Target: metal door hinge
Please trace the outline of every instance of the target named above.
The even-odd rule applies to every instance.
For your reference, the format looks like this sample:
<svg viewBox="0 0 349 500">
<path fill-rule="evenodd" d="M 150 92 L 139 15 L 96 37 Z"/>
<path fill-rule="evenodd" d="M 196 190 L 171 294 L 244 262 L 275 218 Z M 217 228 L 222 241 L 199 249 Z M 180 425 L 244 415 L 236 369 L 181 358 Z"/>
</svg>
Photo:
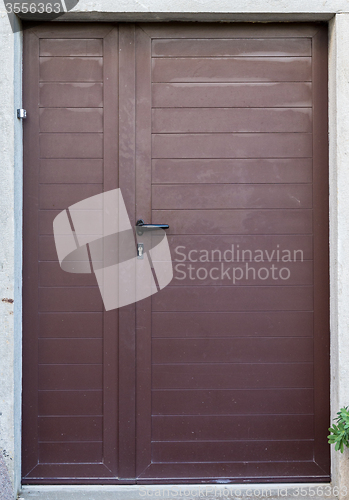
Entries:
<svg viewBox="0 0 349 500">
<path fill-rule="evenodd" d="M 17 109 L 17 118 L 20 119 L 25 119 L 27 116 L 26 110 L 21 108 L 22 109 Z"/>
</svg>

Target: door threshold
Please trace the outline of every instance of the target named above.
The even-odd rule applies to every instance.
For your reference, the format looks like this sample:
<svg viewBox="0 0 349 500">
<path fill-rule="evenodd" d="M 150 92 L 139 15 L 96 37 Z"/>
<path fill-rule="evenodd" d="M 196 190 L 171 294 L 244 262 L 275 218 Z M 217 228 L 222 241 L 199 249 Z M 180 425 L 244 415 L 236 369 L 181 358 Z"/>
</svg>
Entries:
<svg viewBox="0 0 349 500">
<path fill-rule="evenodd" d="M 289 500 L 299 498 L 304 500 L 322 497 L 327 500 L 338 499 L 337 487 L 330 483 L 279 483 L 265 484 L 252 483 L 250 484 L 196 484 L 180 485 L 176 484 L 140 485 L 24 485 L 18 499 L 27 500 L 82 500 L 131 500 L 155 498 L 165 500 L 179 498 L 193 500 L 197 498 L 216 499 L 252 499 Z"/>
</svg>

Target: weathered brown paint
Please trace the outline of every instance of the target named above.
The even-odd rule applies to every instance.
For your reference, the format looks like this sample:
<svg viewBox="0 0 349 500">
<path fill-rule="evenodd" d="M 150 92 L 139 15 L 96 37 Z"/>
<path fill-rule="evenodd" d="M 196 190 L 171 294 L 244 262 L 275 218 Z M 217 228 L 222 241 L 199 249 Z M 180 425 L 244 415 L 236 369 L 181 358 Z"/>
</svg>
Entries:
<svg viewBox="0 0 349 500">
<path fill-rule="evenodd" d="M 329 451 L 326 439 L 329 415 L 328 228 L 326 28 L 320 25 L 226 25 L 200 24 L 50 25 L 25 30 L 24 104 L 29 113 L 25 124 L 24 326 L 24 483 L 92 483 L 252 481 L 329 481 Z M 304 262 L 289 263 L 293 279 L 281 286 L 270 280 L 258 284 L 249 278 L 233 286 L 223 280 L 176 281 L 151 298 L 106 314 L 93 276 L 64 274 L 57 263 L 52 232 L 52 219 L 71 203 L 116 187 L 121 187 L 132 224 L 138 219 L 171 224 L 168 234 L 173 259 L 178 244 L 190 249 L 226 249 L 235 246 L 270 251 L 278 245 L 304 251 Z"/>
</svg>

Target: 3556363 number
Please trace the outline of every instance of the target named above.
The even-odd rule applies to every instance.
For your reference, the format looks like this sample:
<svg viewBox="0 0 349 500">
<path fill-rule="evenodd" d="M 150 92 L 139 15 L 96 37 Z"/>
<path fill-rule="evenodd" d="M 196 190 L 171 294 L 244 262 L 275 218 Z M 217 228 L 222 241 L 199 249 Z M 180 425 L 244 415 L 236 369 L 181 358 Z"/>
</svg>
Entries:
<svg viewBox="0 0 349 500">
<path fill-rule="evenodd" d="M 61 3 L 39 2 L 40 3 L 30 2 L 31 3 L 25 2 L 16 2 L 12 3 L 8 2 L 5 6 L 7 13 L 13 13 L 17 14 L 22 13 L 26 14 L 27 13 L 31 13 L 33 14 L 38 13 L 42 14 L 45 13 L 50 14 L 54 13 L 57 14 L 65 11 L 61 7 Z"/>
<path fill-rule="evenodd" d="M 321 486 L 307 487 L 295 488 L 291 496 L 298 497 L 309 497 L 316 496 L 317 498 L 322 497 L 326 498 L 327 497 L 337 497 L 340 493 L 343 497 L 347 495 L 347 489 L 345 486 L 341 488 L 336 486 L 326 485 L 325 486 L 319 485 Z"/>
</svg>

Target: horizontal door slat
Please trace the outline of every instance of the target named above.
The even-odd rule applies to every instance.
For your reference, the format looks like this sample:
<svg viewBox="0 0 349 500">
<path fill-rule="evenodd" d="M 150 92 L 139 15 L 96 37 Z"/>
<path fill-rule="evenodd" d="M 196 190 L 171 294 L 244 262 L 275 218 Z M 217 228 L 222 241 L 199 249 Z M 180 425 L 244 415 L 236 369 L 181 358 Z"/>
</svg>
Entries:
<svg viewBox="0 0 349 500">
<path fill-rule="evenodd" d="M 103 359 L 103 343 L 101 339 L 72 339 L 62 338 L 58 339 L 47 338 L 43 339 L 39 339 L 39 363 L 50 364 L 85 364 L 102 363 Z"/>
<path fill-rule="evenodd" d="M 274 23 L 266 25 L 262 23 L 255 22 L 245 23 L 200 22 L 196 23 L 180 23 L 176 21 L 166 23 L 164 30 L 164 25 L 158 22 L 140 24 L 140 27 L 151 37 L 155 39 L 161 39 L 165 38 L 176 39 L 195 39 L 201 38 L 216 39 L 228 38 L 243 39 L 250 39 L 266 37 L 266 27 L 267 29 L 267 37 L 280 39 L 302 37 L 312 37 L 317 33 L 319 29 L 317 24 L 299 23 L 295 24 L 287 23 Z M 221 14 L 216 17 L 221 20 Z"/>
<path fill-rule="evenodd" d="M 103 458 L 103 442 L 84 442 L 76 443 L 70 442 L 68 443 L 39 443 L 39 457 L 40 463 L 84 463 L 95 463 L 102 462 Z"/>
<path fill-rule="evenodd" d="M 277 462 L 271 461 L 258 463 L 258 467 L 256 467 L 256 462 L 242 462 L 224 463 L 223 468 L 221 463 L 187 463 L 151 464 L 138 479 L 138 484 L 149 484 L 152 478 L 157 478 L 157 481 L 164 484 L 173 483 L 175 479 L 179 477 L 184 478 L 189 482 L 197 483 L 203 477 L 208 480 L 215 481 L 220 478 L 226 481 L 232 482 L 232 478 L 236 478 L 230 487 L 233 492 L 235 491 L 234 484 L 240 484 L 242 477 L 248 479 L 253 483 L 258 484 L 265 481 L 265 477 L 279 478 L 282 483 L 285 479 L 289 482 L 298 482 L 301 480 L 307 482 L 330 481 L 330 476 L 324 476 L 323 471 L 318 464 L 312 461 L 293 461 L 290 466 L 290 461 L 282 462 Z"/>
<path fill-rule="evenodd" d="M 301 133 L 249 133 L 235 134 L 218 133 L 216 134 L 156 134 L 152 136 L 153 158 L 280 158 L 294 158 L 311 157 L 312 153 L 312 135 Z M 93 155 L 89 157 L 99 157 Z"/>
<path fill-rule="evenodd" d="M 38 406 L 39 416 L 60 415 L 72 416 L 77 415 L 102 415 L 102 399 L 103 394 L 102 391 L 39 391 L 38 396 Z"/>
<path fill-rule="evenodd" d="M 64 209 L 80 201 L 103 192 L 103 184 L 58 184 L 54 183 L 52 184 L 45 184 L 40 186 L 40 209 Z"/>
<path fill-rule="evenodd" d="M 243 333 L 244 337 L 271 337 L 275 336 L 284 337 L 293 336 L 298 337 L 311 336 L 313 332 L 313 312 L 295 311 L 267 312 L 245 312 L 223 313 L 202 312 L 198 313 L 188 312 L 156 312 L 152 314 L 152 334 L 153 338 L 167 338 L 171 337 L 175 338 L 218 337 L 230 337 L 239 336 Z"/>
<path fill-rule="evenodd" d="M 226 38 L 218 39 L 156 39 L 152 41 L 152 57 L 201 57 L 224 56 L 268 56 L 272 57 L 289 56 L 311 56 L 311 38 L 281 38 L 273 39 L 269 38 L 243 39 Z"/>
<path fill-rule="evenodd" d="M 103 159 L 42 159 L 40 162 L 40 171 L 39 178 L 41 183 L 61 183 L 66 184 L 77 183 L 81 183 L 82 175 L 85 184 L 93 183 L 98 184 L 102 184 L 103 180 Z"/>
<path fill-rule="evenodd" d="M 203 390 L 199 391 L 195 390 L 185 391 L 181 390 L 165 391 L 153 391 L 152 396 L 152 406 L 154 415 L 218 415 L 231 414 L 235 415 L 244 414 L 308 414 L 313 412 L 313 390 L 309 389 L 284 389 L 262 390 L 216 390 L 215 391 Z"/>
<path fill-rule="evenodd" d="M 310 183 L 312 180 L 312 160 L 296 158 L 292 159 L 276 159 L 162 159 L 154 159 L 152 162 L 152 184 L 191 183 L 198 184 L 205 183 L 234 183 L 238 184 L 243 183 Z"/>
<path fill-rule="evenodd" d="M 194 185 L 171 185 L 152 186 L 152 209 L 219 209 L 242 208 L 312 208 L 312 184 L 267 184 L 263 185 L 253 184 L 212 184 L 208 185 L 206 184 Z M 42 193 L 41 197 L 47 196 L 46 192 L 41 187 Z M 42 201 L 42 208 L 54 208 L 51 206 L 44 206 L 44 201 Z"/>
<path fill-rule="evenodd" d="M 52 108 L 57 107 L 74 107 L 81 108 L 86 107 L 90 108 L 95 107 L 102 107 L 103 101 L 103 83 L 41 83 L 39 87 L 39 106 L 42 107 Z"/>
<path fill-rule="evenodd" d="M 229 286 L 223 287 L 201 287 L 197 286 L 185 287 L 177 287 L 169 286 L 152 298 L 154 311 L 206 311 L 210 312 L 221 311 L 225 312 L 236 311 L 260 311 L 277 310 L 281 311 L 294 310 L 301 310 L 308 311 L 313 309 L 313 287 L 304 286 L 282 287 L 248 287 L 250 286 L 242 287 Z M 52 292 L 55 290 L 49 289 L 47 290 Z"/>
<path fill-rule="evenodd" d="M 248 337 L 244 337 L 244 331 L 239 331 L 241 337 L 231 338 L 208 338 L 186 339 L 154 339 L 152 349 L 152 362 L 155 364 L 178 363 L 293 363 L 311 363 L 313 360 L 313 339 L 310 337 L 297 337 L 293 338 L 281 337 L 268 337 L 262 338 Z M 294 369 L 298 369 L 298 364 Z"/>
<path fill-rule="evenodd" d="M 42 82 L 95 82 L 103 80 L 103 57 L 40 57 L 39 66 L 39 80 Z"/>
<path fill-rule="evenodd" d="M 40 135 L 40 152 L 41 158 L 103 158 L 103 134 L 95 133 L 45 133 Z"/>
<path fill-rule="evenodd" d="M 261 415 L 255 416 L 251 415 L 245 416 L 152 416 L 152 435 L 154 440 L 159 441 L 221 440 L 225 439 L 229 440 L 242 439 L 268 439 L 272 440 L 276 439 L 313 439 L 314 435 L 313 422 L 313 415 Z"/>
<path fill-rule="evenodd" d="M 67 313 L 43 313 L 39 315 L 39 338 L 93 338 L 102 337 L 103 317 L 102 313 L 96 312 L 92 312 L 78 313 L 71 312 Z"/>
<path fill-rule="evenodd" d="M 311 81 L 311 58 L 307 57 L 253 57 L 245 58 L 241 57 L 237 58 L 232 57 L 228 58 L 201 58 L 154 58 L 152 62 L 152 80 L 154 83 L 187 82 L 271 82 L 286 81 L 290 82 L 305 81 Z"/>
<path fill-rule="evenodd" d="M 77 287 L 71 288 L 39 288 L 39 311 L 44 312 L 96 312 L 103 311 L 104 307 L 99 289 L 96 285 L 96 287 L 86 288 L 81 288 Z"/>
<path fill-rule="evenodd" d="M 215 133 L 224 132 L 312 132 L 312 108 L 208 108 L 157 108 L 153 109 L 152 118 L 152 133 L 206 133 L 211 132 Z"/>
<path fill-rule="evenodd" d="M 60 212 L 59 210 L 47 210 L 41 209 L 39 212 L 39 234 L 44 235 L 42 234 L 49 235 L 53 235 L 53 221 Z M 102 227 L 102 216 L 100 210 L 90 210 L 85 212 L 89 218 L 89 219 L 94 226 L 92 227 Z M 84 228 L 81 229 L 83 235 Z M 88 232 L 88 227 L 86 231 Z"/>
<path fill-rule="evenodd" d="M 102 417 L 39 417 L 39 441 L 101 441 L 103 434 L 103 421 Z"/>
<path fill-rule="evenodd" d="M 152 215 L 154 221 L 166 222 L 170 226 L 169 234 L 243 234 L 307 234 L 312 232 L 312 211 L 307 209 L 269 210 L 261 210 L 250 210 L 153 210 Z M 41 212 L 42 231 L 50 231 L 46 228 L 49 218 L 45 212 Z"/>
<path fill-rule="evenodd" d="M 223 84 L 213 83 L 194 83 L 152 84 L 152 106 L 156 108 L 159 107 L 236 107 L 240 108 L 245 107 L 308 107 L 312 105 L 312 88 L 311 83 L 305 82 L 289 82 L 285 83 L 227 83 Z"/>
<path fill-rule="evenodd" d="M 103 108 L 40 108 L 40 131 L 43 132 L 103 132 Z"/>
<path fill-rule="evenodd" d="M 64 56 L 68 57 L 77 56 L 103 56 L 103 43 L 102 39 L 82 39 L 67 39 L 63 38 L 61 39 L 57 38 L 53 39 L 41 38 L 39 44 L 39 52 L 40 56 Z"/>
<path fill-rule="evenodd" d="M 246 462 L 224 463 L 223 467 L 221 463 L 187 463 L 151 464 L 138 479 L 138 483 L 142 484 L 142 479 L 145 484 L 149 483 L 152 478 L 157 478 L 157 481 L 166 483 L 173 483 L 176 478 L 184 478 L 191 482 L 198 483 L 204 476 L 206 480 L 213 479 L 211 480 L 216 481 L 218 477 L 230 482 L 233 478 L 237 478 L 229 488 L 234 493 L 236 489 L 234 483 L 241 484 L 241 478 L 250 479 L 252 483 L 259 483 L 265 481 L 266 477 L 280 478 L 280 482 L 286 479 L 290 482 L 303 480 L 309 482 L 326 481 L 330 481 L 330 476 L 325 477 L 323 471 L 318 464 L 312 461 L 291 461 L 277 462 L 273 461 L 265 462 L 260 462 L 257 467 L 256 462 Z M 184 496 L 184 491 L 188 491 L 187 487 L 183 492 Z"/>
<path fill-rule="evenodd" d="M 58 259 L 53 262 L 39 262 L 39 282 L 40 286 L 45 287 L 54 287 L 63 286 L 65 287 L 76 286 L 80 287 L 85 286 L 96 286 L 97 282 L 94 273 L 86 274 L 70 273 L 62 270 L 59 264 Z"/>
<path fill-rule="evenodd" d="M 101 390 L 103 386 L 103 374 L 102 365 L 74 365 L 63 364 L 59 365 L 39 365 L 39 390 L 86 390 L 90 389 L 95 390 Z M 84 346 L 86 341 L 84 340 Z"/>
<path fill-rule="evenodd" d="M 283 388 L 297 388 L 312 387 L 313 383 L 313 363 L 301 364 L 289 364 L 285 363 L 273 364 L 246 364 L 240 363 L 236 364 L 212 363 L 204 363 L 201 364 L 154 365 L 152 368 L 152 385 L 153 389 L 220 389 Z"/>
<path fill-rule="evenodd" d="M 260 462 L 292 460 L 311 460 L 313 456 L 313 441 L 269 441 L 245 441 L 223 442 L 186 442 L 182 443 L 168 442 L 156 442 L 152 444 L 152 458 L 153 462 L 189 462 L 254 462 L 257 455 Z"/>
</svg>

